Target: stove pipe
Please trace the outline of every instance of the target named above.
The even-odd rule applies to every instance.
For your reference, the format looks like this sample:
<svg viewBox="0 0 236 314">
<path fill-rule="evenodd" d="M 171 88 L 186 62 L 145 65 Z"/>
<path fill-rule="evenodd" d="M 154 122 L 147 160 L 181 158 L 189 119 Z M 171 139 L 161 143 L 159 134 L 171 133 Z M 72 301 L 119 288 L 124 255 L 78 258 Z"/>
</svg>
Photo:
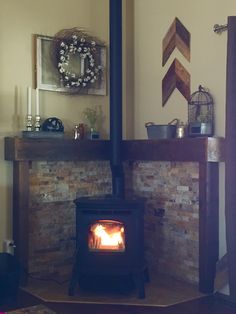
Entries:
<svg viewBox="0 0 236 314">
<path fill-rule="evenodd" d="M 110 38 L 110 129 L 111 151 L 111 158 L 110 163 L 112 175 L 112 193 L 114 197 L 120 198 L 124 198 L 124 176 L 122 162 L 122 0 L 110 0 L 109 4 Z"/>
</svg>

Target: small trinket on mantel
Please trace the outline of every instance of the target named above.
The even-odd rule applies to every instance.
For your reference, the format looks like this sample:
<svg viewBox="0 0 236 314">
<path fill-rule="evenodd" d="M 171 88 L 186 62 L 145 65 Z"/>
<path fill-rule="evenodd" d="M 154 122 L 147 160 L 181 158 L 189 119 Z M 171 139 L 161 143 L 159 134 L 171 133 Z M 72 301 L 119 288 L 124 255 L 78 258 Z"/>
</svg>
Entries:
<svg viewBox="0 0 236 314">
<path fill-rule="evenodd" d="M 186 129 L 186 124 L 183 122 L 179 121 L 178 125 L 177 123 L 176 134 L 176 138 L 183 138 L 185 137 Z"/>
<path fill-rule="evenodd" d="M 74 139 L 75 139 L 78 140 L 76 139 L 80 140 L 84 138 L 85 128 L 84 130 L 84 125 L 83 123 L 79 123 L 79 125 L 75 125 L 74 132 Z"/>
<path fill-rule="evenodd" d="M 100 138 L 100 134 L 98 130 L 97 131 L 98 122 L 101 121 L 102 121 L 102 113 L 101 106 L 97 106 L 94 108 L 86 108 L 83 112 L 84 116 L 88 123 L 89 130 L 87 132 L 86 137 L 91 140 L 98 139 Z"/>
</svg>

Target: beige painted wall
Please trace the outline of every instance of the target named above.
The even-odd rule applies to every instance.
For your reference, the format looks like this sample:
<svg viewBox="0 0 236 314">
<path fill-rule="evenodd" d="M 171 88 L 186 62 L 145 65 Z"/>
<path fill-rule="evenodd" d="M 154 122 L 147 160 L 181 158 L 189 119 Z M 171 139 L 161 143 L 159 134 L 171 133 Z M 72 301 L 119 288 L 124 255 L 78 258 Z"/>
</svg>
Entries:
<svg viewBox="0 0 236 314">
<path fill-rule="evenodd" d="M 3 137 L 10 135 L 18 135 L 25 127 L 25 118 L 27 107 L 27 86 L 33 86 L 32 39 L 32 34 L 39 34 L 52 36 L 57 32 L 62 29 L 74 27 L 81 27 L 90 32 L 107 43 L 109 31 L 108 26 L 108 0 L 70 0 L 66 1 L 58 0 L 42 1 L 23 0 L 19 1 L 15 0 L 4 1 L 0 0 L 0 40 L 1 44 L 0 73 L 0 187 L 0 250 L 1 250 L 3 239 L 11 237 L 12 178 L 12 163 L 4 161 L 4 148 Z M 108 96 L 69 96 L 58 93 L 45 91 L 40 91 L 40 102 L 41 114 L 44 119 L 53 116 L 59 117 L 64 123 L 66 131 L 71 133 L 75 124 L 82 121 L 83 117 L 82 112 L 85 107 L 100 104 L 103 106 L 104 114 L 108 115 Z M 108 118 L 104 123 L 103 135 L 106 136 L 108 132 Z"/>
<path fill-rule="evenodd" d="M 157 123 L 166 123 L 173 118 L 177 117 L 187 122 L 187 102 L 177 89 L 166 104 L 162 109 L 161 96 L 161 82 L 175 56 L 176 56 L 191 74 L 191 92 L 197 91 L 199 84 L 208 88 L 215 100 L 216 124 L 216 135 L 223 136 L 224 134 L 225 100 L 225 80 L 227 31 L 220 36 L 213 33 L 213 25 L 217 23 L 222 24 L 227 23 L 227 16 L 236 14 L 235 2 L 233 0 L 225 2 L 211 0 L 205 1 L 181 0 L 177 1 L 165 0 L 135 0 L 135 101 L 135 134 L 136 138 L 146 138 L 146 130 L 144 126 L 145 122 L 149 121 L 153 121 Z M 162 59 L 162 40 L 175 17 L 178 17 L 191 34 L 191 62 L 187 61 L 177 49 L 166 64 L 163 68 L 161 63 Z"/>
<path fill-rule="evenodd" d="M 213 32 L 213 28 L 214 24 L 227 24 L 227 16 L 236 15 L 235 0 L 229 0 L 225 2 L 212 0 L 205 1 L 183 0 L 174 1 L 170 0 L 134 0 L 134 18 L 135 24 L 134 28 L 135 44 L 135 90 L 134 94 L 135 110 L 134 114 L 135 134 L 135 138 L 147 138 L 146 130 L 144 126 L 145 122 L 152 121 L 158 124 L 165 124 L 174 118 L 178 118 L 185 122 L 187 121 L 187 103 L 185 99 L 176 89 L 164 107 L 162 107 L 162 98 L 161 87 L 162 80 L 174 57 L 177 57 L 191 74 L 191 93 L 197 90 L 200 84 L 206 87 L 214 97 L 215 107 L 215 134 L 218 136 L 224 136 L 225 132 L 225 100 L 226 78 L 226 58 L 227 32 L 218 35 Z M 171 56 L 166 65 L 162 68 L 162 40 L 175 17 L 178 17 L 191 34 L 191 60 L 189 63 L 176 49 Z M 225 239 L 224 208 L 224 164 L 220 165 L 220 256 L 226 251 Z"/>
</svg>

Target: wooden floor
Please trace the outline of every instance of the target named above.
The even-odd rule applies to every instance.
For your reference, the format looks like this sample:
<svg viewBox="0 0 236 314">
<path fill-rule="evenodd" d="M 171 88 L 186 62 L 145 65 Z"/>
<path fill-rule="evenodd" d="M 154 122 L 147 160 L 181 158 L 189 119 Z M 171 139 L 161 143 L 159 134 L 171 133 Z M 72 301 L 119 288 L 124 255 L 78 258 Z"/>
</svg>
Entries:
<svg viewBox="0 0 236 314">
<path fill-rule="evenodd" d="M 120 305 L 90 304 L 78 304 L 58 302 L 44 302 L 34 297 L 23 291 L 20 291 L 18 298 L 15 302 L 11 302 L 4 306 L 0 306 L 0 311 L 6 311 L 18 308 L 23 307 L 29 306 L 37 304 L 42 304 L 60 314 L 236 314 L 236 307 L 231 306 L 225 303 L 222 299 L 215 296 L 209 296 L 194 300 L 167 307 L 149 306 Z"/>
</svg>

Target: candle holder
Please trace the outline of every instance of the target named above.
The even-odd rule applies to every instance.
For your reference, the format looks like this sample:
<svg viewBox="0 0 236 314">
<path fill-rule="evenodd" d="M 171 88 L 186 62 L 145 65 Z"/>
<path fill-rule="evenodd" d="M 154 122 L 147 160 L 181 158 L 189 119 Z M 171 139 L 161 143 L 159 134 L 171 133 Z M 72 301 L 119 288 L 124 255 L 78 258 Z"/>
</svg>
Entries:
<svg viewBox="0 0 236 314">
<path fill-rule="evenodd" d="M 26 118 L 26 130 L 28 131 L 32 131 L 33 125 L 33 120 L 32 115 L 30 115 L 28 114 Z"/>
<path fill-rule="evenodd" d="M 34 128 L 35 126 L 35 131 L 40 131 L 41 126 L 40 121 L 41 119 L 39 115 L 36 115 L 35 118 L 35 123 Z"/>
</svg>

